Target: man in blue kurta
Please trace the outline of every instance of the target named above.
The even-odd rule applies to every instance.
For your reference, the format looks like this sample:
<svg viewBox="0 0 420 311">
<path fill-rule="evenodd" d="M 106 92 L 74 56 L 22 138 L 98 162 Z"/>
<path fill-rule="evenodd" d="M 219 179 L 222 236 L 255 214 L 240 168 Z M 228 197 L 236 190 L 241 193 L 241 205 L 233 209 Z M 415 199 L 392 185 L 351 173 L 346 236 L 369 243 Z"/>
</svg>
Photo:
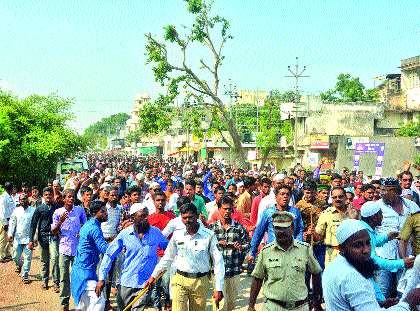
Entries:
<svg viewBox="0 0 420 311">
<path fill-rule="evenodd" d="M 96 273 L 97 265 L 99 262 L 99 253 L 104 254 L 108 247 L 101 229 L 101 223 L 107 221 L 108 217 L 107 209 L 105 203 L 100 201 L 96 201 L 91 204 L 90 210 L 92 217 L 83 226 L 80 231 L 79 243 L 71 273 L 71 289 L 77 310 L 83 310 L 96 311 L 103 310 L 105 306 L 105 300 L 103 296 L 98 297 L 95 292 L 96 284 L 98 280 Z"/>
</svg>

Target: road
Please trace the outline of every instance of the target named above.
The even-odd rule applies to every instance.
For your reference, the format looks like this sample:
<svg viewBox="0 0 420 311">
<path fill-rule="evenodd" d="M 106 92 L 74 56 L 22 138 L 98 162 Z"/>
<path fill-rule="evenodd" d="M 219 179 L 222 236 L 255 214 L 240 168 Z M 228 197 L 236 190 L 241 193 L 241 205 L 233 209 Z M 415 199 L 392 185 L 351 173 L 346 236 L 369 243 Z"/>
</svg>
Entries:
<svg viewBox="0 0 420 311">
<path fill-rule="evenodd" d="M 14 273 L 15 267 L 14 262 L 0 263 L 0 311 L 27 311 L 51 311 L 60 309 L 59 294 L 55 293 L 51 287 L 46 291 L 41 289 L 41 272 L 38 248 L 35 248 L 33 255 L 31 270 L 29 274 L 30 284 L 23 284 L 20 277 Z M 252 278 L 245 273 L 241 274 L 241 282 L 244 286 L 241 290 L 238 297 L 235 310 L 246 311 L 248 302 L 250 286 Z M 209 292 L 208 302 L 206 311 L 212 311 L 211 298 L 211 292 Z M 258 300 L 257 310 L 262 310 L 262 296 Z M 70 301 L 70 310 L 74 310 L 74 303 L 72 298 Z M 116 307 L 115 296 L 112 296 L 112 304 Z M 152 307 L 145 310 L 154 310 Z M 50 285 L 53 283 L 50 280 Z"/>
</svg>

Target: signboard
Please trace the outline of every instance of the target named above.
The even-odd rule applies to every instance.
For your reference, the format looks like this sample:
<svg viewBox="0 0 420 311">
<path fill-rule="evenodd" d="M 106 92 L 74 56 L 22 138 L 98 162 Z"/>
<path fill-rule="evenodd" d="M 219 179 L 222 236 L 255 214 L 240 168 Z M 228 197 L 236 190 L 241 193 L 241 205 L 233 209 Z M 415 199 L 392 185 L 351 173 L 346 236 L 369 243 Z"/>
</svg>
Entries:
<svg viewBox="0 0 420 311">
<path fill-rule="evenodd" d="M 359 171 L 360 157 L 361 154 L 365 153 L 376 154 L 377 156 L 376 166 L 375 173 L 375 179 L 377 179 L 381 178 L 382 173 L 383 159 L 385 147 L 385 143 L 357 143 L 355 149 L 355 151 L 354 170 Z"/>
<path fill-rule="evenodd" d="M 358 143 L 369 143 L 369 137 L 347 137 L 346 140 L 346 149 L 349 150 L 355 150 L 357 142 Z"/>
<path fill-rule="evenodd" d="M 317 166 L 319 162 L 319 153 L 307 153 L 306 156 L 306 161 L 308 165 L 313 166 Z"/>
<path fill-rule="evenodd" d="M 323 135 L 325 136 L 311 136 L 310 139 L 310 149 L 329 149 L 329 136 L 327 135 Z"/>
</svg>

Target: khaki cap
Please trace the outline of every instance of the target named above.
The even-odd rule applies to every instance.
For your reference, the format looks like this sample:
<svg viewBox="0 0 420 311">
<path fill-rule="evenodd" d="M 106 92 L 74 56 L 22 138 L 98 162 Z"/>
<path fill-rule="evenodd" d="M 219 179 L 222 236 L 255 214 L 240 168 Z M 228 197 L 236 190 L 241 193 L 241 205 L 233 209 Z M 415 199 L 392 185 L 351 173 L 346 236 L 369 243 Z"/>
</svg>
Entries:
<svg viewBox="0 0 420 311">
<path fill-rule="evenodd" d="M 280 211 L 272 214 L 273 224 L 274 227 L 289 227 L 293 222 L 295 218 L 295 215 L 289 212 L 285 211 Z"/>
</svg>

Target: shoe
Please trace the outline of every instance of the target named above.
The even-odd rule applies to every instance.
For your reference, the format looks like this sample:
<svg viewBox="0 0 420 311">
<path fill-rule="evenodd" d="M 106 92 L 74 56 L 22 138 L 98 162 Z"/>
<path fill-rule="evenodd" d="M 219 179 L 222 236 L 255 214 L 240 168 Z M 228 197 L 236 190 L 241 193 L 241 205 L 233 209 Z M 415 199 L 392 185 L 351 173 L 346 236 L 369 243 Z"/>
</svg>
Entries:
<svg viewBox="0 0 420 311">
<path fill-rule="evenodd" d="M 16 274 L 20 274 L 21 272 L 22 267 L 20 266 L 16 266 L 15 271 Z"/>
<path fill-rule="evenodd" d="M 44 282 L 42 285 L 42 289 L 44 290 L 48 290 L 49 286 L 48 288 L 48 282 Z"/>
<path fill-rule="evenodd" d="M 55 293 L 59 293 L 60 291 L 60 290 L 59 286 L 55 285 L 54 288 Z"/>
<path fill-rule="evenodd" d="M 111 291 L 112 296 L 113 295 L 117 295 L 118 291 L 117 288 L 112 288 Z"/>
<path fill-rule="evenodd" d="M 69 311 L 69 308 L 67 307 L 63 307 L 59 310 L 62 311 Z"/>
<path fill-rule="evenodd" d="M 22 278 L 22 280 L 24 284 L 28 284 L 31 283 L 29 279 L 27 277 L 23 277 L 25 278 Z"/>
</svg>

